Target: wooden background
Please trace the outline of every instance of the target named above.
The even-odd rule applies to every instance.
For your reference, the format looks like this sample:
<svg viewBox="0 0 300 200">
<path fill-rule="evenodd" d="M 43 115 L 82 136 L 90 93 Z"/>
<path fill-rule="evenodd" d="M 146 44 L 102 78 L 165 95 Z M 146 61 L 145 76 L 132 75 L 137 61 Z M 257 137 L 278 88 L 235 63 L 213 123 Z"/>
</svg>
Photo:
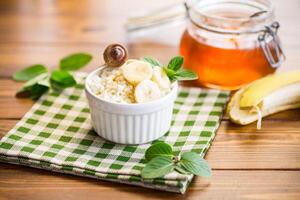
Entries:
<svg viewBox="0 0 300 200">
<path fill-rule="evenodd" d="M 94 199 L 152 199 L 156 198 L 167 199 L 295 199 L 300 199 L 300 109 L 278 113 L 263 120 L 263 130 L 257 131 L 254 124 L 242 127 L 231 123 L 224 117 L 213 144 L 206 157 L 213 168 L 213 177 L 209 179 L 205 178 L 195 178 L 185 195 L 157 191 L 125 185 L 60 174 L 7 164 L 0 164 L 0 199 Z M 131 57 L 138 57 L 144 55 L 151 55 L 163 61 L 178 53 L 177 43 L 183 30 L 182 26 L 170 28 L 139 37 L 126 34 L 124 27 L 124 23 L 128 14 L 145 9 L 151 9 L 175 1 L 169 0 L 153 0 L 149 1 L 129 0 L 81 0 L 2 0 L 0 4 L 0 137 L 8 132 L 33 104 L 31 100 L 14 98 L 15 91 L 22 85 L 11 80 L 11 75 L 16 71 L 22 68 L 35 63 L 42 63 L 54 69 L 61 57 L 79 51 L 86 51 L 94 54 L 94 60 L 85 71 L 90 71 L 102 63 L 101 54 L 105 46 L 112 42 L 120 42 L 128 46 Z M 274 0 L 277 17 L 281 24 L 280 33 L 285 50 L 287 59 L 280 71 L 295 69 L 300 69 L 300 0 Z M 153 41 L 153 37 L 160 40 Z"/>
</svg>

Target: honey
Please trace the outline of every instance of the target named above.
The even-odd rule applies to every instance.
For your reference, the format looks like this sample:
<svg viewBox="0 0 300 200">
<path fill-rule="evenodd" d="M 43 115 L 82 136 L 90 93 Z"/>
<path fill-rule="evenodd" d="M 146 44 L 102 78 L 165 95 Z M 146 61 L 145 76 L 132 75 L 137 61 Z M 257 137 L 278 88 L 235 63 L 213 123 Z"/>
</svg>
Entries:
<svg viewBox="0 0 300 200">
<path fill-rule="evenodd" d="M 276 70 L 271 67 L 266 58 L 263 51 L 259 46 L 255 46 L 252 48 L 240 48 L 239 43 L 234 40 L 228 42 L 232 42 L 232 48 L 226 48 L 216 47 L 205 43 L 205 38 L 195 38 L 186 31 L 185 31 L 182 37 L 180 48 L 180 53 L 184 58 L 184 67 L 197 72 L 199 78 L 195 83 L 201 86 L 226 89 L 230 90 L 237 89 L 243 85 L 274 72 Z"/>
<path fill-rule="evenodd" d="M 279 27 L 279 23 L 274 21 L 274 12 L 272 4 L 269 0 L 196 0 L 186 4 L 189 20 L 188 25 L 181 39 L 180 46 L 180 53 L 184 58 L 184 67 L 197 72 L 199 78 L 193 85 L 230 90 L 234 90 L 257 79 L 272 73 L 280 66 L 284 58 L 277 31 Z"/>
</svg>

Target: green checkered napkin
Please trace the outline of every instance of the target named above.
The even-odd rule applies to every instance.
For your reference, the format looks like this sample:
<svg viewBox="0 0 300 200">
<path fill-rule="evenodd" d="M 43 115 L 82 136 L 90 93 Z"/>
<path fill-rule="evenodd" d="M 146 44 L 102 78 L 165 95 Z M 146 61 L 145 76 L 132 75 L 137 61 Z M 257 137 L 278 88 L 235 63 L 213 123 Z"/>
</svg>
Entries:
<svg viewBox="0 0 300 200">
<path fill-rule="evenodd" d="M 42 96 L 34 105 L 31 109 L 16 126 L 3 137 L 0 143 L 0 161 L 28 166 L 65 173 L 124 183 L 168 191 L 184 193 L 188 185 L 192 179 L 192 175 L 183 175 L 176 172 L 171 173 L 162 178 L 151 180 L 144 180 L 139 176 L 145 164 L 144 155 L 145 151 L 151 144 L 135 145 L 137 146 L 116 144 L 106 141 L 100 137 L 92 130 L 89 111 L 84 92 L 84 78 L 87 74 L 78 74 L 77 78 L 79 83 L 76 87 L 64 90 L 62 94 L 50 93 Z M 203 157 L 215 135 L 224 106 L 228 98 L 228 93 L 217 90 L 207 90 L 195 88 L 180 88 L 178 96 L 175 104 L 172 125 L 169 132 L 159 140 L 165 141 L 171 145 L 177 153 L 194 150 Z"/>
</svg>

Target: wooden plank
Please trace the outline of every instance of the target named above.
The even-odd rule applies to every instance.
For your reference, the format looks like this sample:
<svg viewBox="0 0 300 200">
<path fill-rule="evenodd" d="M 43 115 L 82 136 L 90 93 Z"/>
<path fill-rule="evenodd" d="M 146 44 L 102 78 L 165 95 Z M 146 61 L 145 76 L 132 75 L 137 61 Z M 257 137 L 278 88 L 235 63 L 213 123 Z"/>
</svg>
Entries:
<svg viewBox="0 0 300 200">
<path fill-rule="evenodd" d="M 11 129 L 15 126 L 18 121 L 19 120 L 0 120 L 0 138 L 1 138 Z"/>
<path fill-rule="evenodd" d="M 259 131 L 256 130 L 254 125 L 239 127 L 228 122 L 223 121 L 212 144 L 206 157 L 213 169 L 300 169 L 300 145 L 299 147 L 300 139 L 300 125 L 299 121 L 295 121 L 285 122 L 284 126 L 272 121 L 265 121 L 264 124 L 263 129 Z M 17 120 L 0 120 L 0 136 L 4 135 L 16 124 Z"/>
<path fill-rule="evenodd" d="M 30 109 L 34 102 L 30 99 L 19 99 L 15 97 L 15 94 L 22 84 L 9 79 L 4 80 L 0 78 L 0 118 L 20 118 Z"/>
<path fill-rule="evenodd" d="M 221 125 L 217 133 L 217 135 L 207 155 L 208 160 L 214 168 L 223 169 L 300 169 L 300 145 L 299 147 L 300 139 L 300 120 L 296 121 L 289 121 L 281 122 L 270 120 L 263 121 L 263 128 L 260 130 L 256 130 L 256 125 L 254 124 L 243 126 L 235 125 L 227 121 L 222 121 Z"/>
<path fill-rule="evenodd" d="M 67 175 L 60 175 L 50 172 L 5 164 L 1 164 L 0 179 L 0 191 L 2 200 L 27 199 L 35 200 L 36 199 L 74 199 L 72 200 L 81 199 L 138 199 L 187 199 L 191 200 L 196 199 L 228 199 L 232 200 L 237 199 L 296 199 L 300 199 L 300 173 L 297 171 L 247 171 L 215 170 L 212 178 L 195 178 L 188 190 L 186 195 L 175 194 L 166 192 L 154 192 L 154 190 L 136 187 L 123 184 L 114 183 Z"/>
</svg>

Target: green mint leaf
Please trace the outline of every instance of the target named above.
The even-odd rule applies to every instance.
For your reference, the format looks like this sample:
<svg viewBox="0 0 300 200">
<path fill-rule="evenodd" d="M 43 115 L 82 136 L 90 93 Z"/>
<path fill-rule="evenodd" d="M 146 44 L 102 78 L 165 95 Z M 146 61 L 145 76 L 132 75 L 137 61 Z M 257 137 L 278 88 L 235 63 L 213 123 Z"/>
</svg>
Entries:
<svg viewBox="0 0 300 200">
<path fill-rule="evenodd" d="M 60 69 L 62 70 L 71 71 L 78 70 L 83 67 L 91 61 L 92 57 L 90 54 L 84 53 L 77 53 L 68 56 L 62 59 L 61 58 L 60 65 Z"/>
<path fill-rule="evenodd" d="M 16 97 L 19 98 L 30 98 L 34 99 L 34 100 L 39 98 L 41 96 L 46 92 L 48 91 L 49 87 L 44 86 L 42 85 L 37 84 L 33 85 L 31 88 L 21 89 L 21 90 L 17 92 Z"/>
<path fill-rule="evenodd" d="M 52 72 L 50 79 L 51 87 L 52 85 L 53 89 L 60 90 L 70 87 L 74 86 L 76 85 L 76 81 L 73 76 L 73 75 L 66 71 L 56 70 Z"/>
<path fill-rule="evenodd" d="M 48 91 L 49 87 L 45 86 L 46 85 L 35 84 L 32 88 L 30 98 L 35 99 L 37 99 L 41 96 L 46 92 Z"/>
<path fill-rule="evenodd" d="M 160 156 L 158 156 L 154 158 L 149 162 L 146 165 L 143 169 L 141 173 L 142 178 L 152 179 L 155 178 L 162 177 L 167 174 L 174 170 L 174 166 L 175 168 L 173 161 L 170 157 Z"/>
<path fill-rule="evenodd" d="M 167 68 L 168 67 L 164 67 L 163 69 L 169 78 L 171 82 L 177 81 L 176 80 L 176 78 L 175 73 L 176 75 L 175 71 L 172 70 Z"/>
<path fill-rule="evenodd" d="M 43 73 L 30 80 L 26 82 L 20 90 L 16 93 L 16 97 L 20 98 L 24 98 L 29 97 L 33 99 L 37 99 L 38 98 L 47 91 L 48 91 L 49 87 L 46 83 L 48 80 L 48 75 L 47 73 Z"/>
<path fill-rule="evenodd" d="M 176 71 L 180 69 L 183 64 L 183 60 L 184 61 L 183 57 L 179 56 L 175 56 L 177 57 L 172 58 L 168 64 L 168 69 L 170 69 L 174 71 Z"/>
<path fill-rule="evenodd" d="M 45 66 L 38 64 L 37 65 L 33 65 L 21 70 L 21 71 L 16 72 L 13 76 L 13 79 L 16 81 L 27 81 L 43 73 L 47 72 L 47 68 Z"/>
<path fill-rule="evenodd" d="M 154 58 L 150 57 L 144 57 L 141 59 L 149 63 L 153 66 L 162 66 L 162 65 L 159 61 Z"/>
<path fill-rule="evenodd" d="M 186 152 L 181 155 L 180 165 L 187 171 L 193 174 L 198 176 L 209 177 L 212 175 L 212 172 L 207 162 L 196 153 L 194 152 Z"/>
<path fill-rule="evenodd" d="M 198 78 L 197 74 L 192 71 L 188 70 L 181 69 L 177 71 L 176 70 L 175 76 L 176 80 L 194 80 L 198 79 Z"/>
<path fill-rule="evenodd" d="M 173 157 L 172 151 L 172 147 L 169 145 L 163 142 L 157 142 L 150 146 L 146 151 L 145 156 L 146 160 L 150 161 L 151 160 L 156 157 L 159 156 Z"/>
<path fill-rule="evenodd" d="M 176 165 L 175 168 L 176 171 L 182 174 L 190 174 L 190 172 L 186 171 L 184 168 L 179 165 Z"/>
</svg>

